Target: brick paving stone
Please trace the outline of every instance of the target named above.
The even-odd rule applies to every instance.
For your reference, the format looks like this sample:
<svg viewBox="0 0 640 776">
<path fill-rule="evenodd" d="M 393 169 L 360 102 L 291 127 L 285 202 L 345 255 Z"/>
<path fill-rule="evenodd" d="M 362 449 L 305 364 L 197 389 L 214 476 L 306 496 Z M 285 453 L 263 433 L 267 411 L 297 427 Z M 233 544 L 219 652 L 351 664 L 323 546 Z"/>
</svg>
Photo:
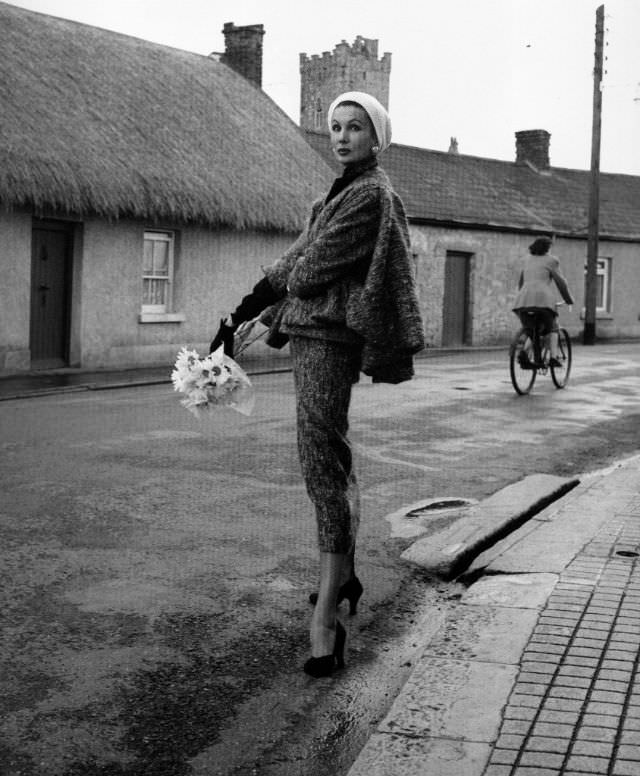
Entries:
<svg viewBox="0 0 640 776">
<path fill-rule="evenodd" d="M 594 673 L 592 667 L 572 665 L 562 665 L 557 673 L 559 677 L 567 676 L 584 677 L 591 679 Z"/>
<path fill-rule="evenodd" d="M 513 707 L 508 705 L 504 712 L 504 718 L 507 719 L 532 720 L 536 717 L 537 709 L 526 707 Z"/>
<path fill-rule="evenodd" d="M 538 622 L 538 626 L 549 625 L 556 625 L 565 628 L 573 629 L 575 625 L 580 621 L 580 612 L 575 612 L 570 615 L 553 613 L 546 610 L 540 615 Z"/>
<path fill-rule="evenodd" d="M 567 655 L 564 662 L 568 665 L 574 665 L 594 669 L 598 666 L 600 660 L 596 657 L 588 657 L 572 655 Z"/>
<path fill-rule="evenodd" d="M 551 622 L 546 621 L 540 618 L 534 628 L 532 635 L 540 633 L 554 635 L 570 635 L 574 629 L 573 625 L 565 622 L 564 618 Z"/>
<path fill-rule="evenodd" d="M 520 766 L 514 771 L 514 776 L 558 776 L 558 770 L 553 768 L 524 767 Z"/>
<path fill-rule="evenodd" d="M 543 699 L 542 695 L 538 696 L 518 694 L 513 694 L 509 699 L 509 705 L 515 707 L 525 707 L 537 710 L 540 706 Z"/>
<path fill-rule="evenodd" d="M 616 760 L 614 763 L 613 768 L 610 772 L 611 776 L 638 776 L 640 768 L 640 763 L 636 760 Z"/>
<path fill-rule="evenodd" d="M 548 688 L 548 684 L 521 681 L 520 677 L 519 677 L 514 687 L 514 692 L 518 694 L 531 695 L 544 695 Z"/>
<path fill-rule="evenodd" d="M 599 660 L 602 653 L 602 649 L 587 647 L 581 647 L 572 645 L 567 654 L 567 658 L 570 660 L 576 657 L 592 658 Z"/>
<path fill-rule="evenodd" d="M 553 675 L 557 667 L 553 664 L 536 660 L 527 660 L 526 656 L 521 663 L 522 672 L 524 671 L 546 675 Z"/>
<path fill-rule="evenodd" d="M 586 713 L 590 714 L 615 716 L 620 718 L 624 708 L 623 704 L 606 703 L 598 702 L 589 702 L 586 708 Z"/>
<path fill-rule="evenodd" d="M 528 644 L 553 645 L 557 647 L 562 647 L 563 651 L 567 648 L 571 639 L 570 633 L 566 635 L 552 634 L 533 634 Z"/>
<path fill-rule="evenodd" d="M 572 750 L 572 756 L 576 756 L 601 757 L 610 760 L 613 753 L 614 744 L 613 743 L 579 740 L 574 742 Z"/>
<path fill-rule="evenodd" d="M 581 614 L 584 607 L 580 604 L 557 604 L 552 600 L 548 602 L 545 612 L 557 614 L 566 614 L 570 615 L 574 613 Z"/>
<path fill-rule="evenodd" d="M 545 723 L 557 723 L 575 726 L 579 718 L 579 712 L 563 711 L 559 711 L 543 708 L 540 713 L 538 720 Z"/>
<path fill-rule="evenodd" d="M 554 674 L 550 672 L 546 673 L 541 673 L 521 670 L 517 678 L 517 682 L 537 684 L 544 683 L 546 687 Z"/>
<path fill-rule="evenodd" d="M 594 702 L 600 702 L 615 703 L 622 706 L 624 704 L 626 697 L 626 693 L 622 692 L 615 692 L 599 690 L 594 690 L 590 696 L 590 700 Z"/>
<path fill-rule="evenodd" d="M 635 668 L 635 660 L 627 658 L 626 660 L 614 660 L 605 657 L 602 661 L 601 666 L 601 670 L 615 670 L 627 672 L 630 677 L 632 675 Z"/>
<path fill-rule="evenodd" d="M 620 681 L 628 683 L 631 678 L 631 672 L 608 668 L 602 668 L 598 674 L 598 678 L 603 679 L 611 680 Z"/>
<path fill-rule="evenodd" d="M 620 737 L 620 744 L 624 745 L 640 747 L 640 730 L 623 730 Z"/>
<path fill-rule="evenodd" d="M 591 600 L 591 592 L 589 589 L 581 590 L 574 587 L 570 588 L 555 588 L 550 597 L 550 602 L 557 605 L 564 604 L 568 604 L 570 605 L 577 604 L 583 607 Z"/>
<path fill-rule="evenodd" d="M 560 687 L 590 688 L 591 684 L 591 678 L 587 676 L 577 676 L 558 674 L 554 679 L 554 685 Z M 603 689 L 609 689 L 608 687 Z"/>
<path fill-rule="evenodd" d="M 615 617 L 608 618 L 594 617 L 587 615 L 582 620 L 583 625 L 591 630 L 596 631 L 610 633 Z"/>
<path fill-rule="evenodd" d="M 636 615 L 632 618 L 621 618 L 617 621 L 616 626 L 616 630 L 620 632 L 632 634 L 636 636 L 640 634 L 640 627 L 637 622 L 638 616 L 640 615 Z"/>
<path fill-rule="evenodd" d="M 576 700 L 583 700 L 587 697 L 588 689 L 586 688 L 569 687 L 561 685 L 554 685 L 549 692 L 549 697 L 562 698 Z M 604 698 L 600 700 L 607 700 Z"/>
<path fill-rule="evenodd" d="M 599 678 L 594 682 L 593 687 L 594 691 L 602 691 L 625 692 L 628 686 L 627 682 Z"/>
<path fill-rule="evenodd" d="M 619 746 L 616 755 L 618 759 L 625 760 L 635 760 L 638 764 L 638 771 L 640 774 L 640 752 L 637 746 L 633 745 L 624 744 Z"/>
<path fill-rule="evenodd" d="M 559 645 L 547 643 L 540 643 L 531 641 L 527 644 L 526 653 L 543 653 L 546 655 L 563 655 L 565 652 L 565 648 L 563 645 Z"/>
<path fill-rule="evenodd" d="M 572 643 L 572 647 L 579 648 L 584 648 L 597 649 L 601 654 L 607 642 L 607 638 L 604 634 L 600 637 L 588 636 L 579 636 L 575 638 Z"/>
<path fill-rule="evenodd" d="M 526 735 L 531 729 L 531 720 L 509 719 L 504 719 L 501 728 L 501 733 L 509 734 Z"/>
<path fill-rule="evenodd" d="M 537 722 L 534 727 L 532 733 L 535 736 L 547 737 L 570 738 L 572 737 L 574 730 L 574 725 L 545 722 Z"/>
<path fill-rule="evenodd" d="M 534 751 L 559 754 L 565 754 L 568 750 L 571 743 L 570 737 L 566 739 L 555 737 L 534 736 L 533 736 L 526 742 L 526 751 Z"/>
<path fill-rule="evenodd" d="M 640 706 L 634 705 L 628 705 L 626 711 L 626 718 L 629 719 L 640 718 Z"/>
<path fill-rule="evenodd" d="M 608 774 L 609 758 L 603 758 L 584 756 L 571 756 L 567 763 L 567 769 L 582 771 L 589 774 Z"/>
<path fill-rule="evenodd" d="M 617 727 L 611 727 L 611 728 L 587 726 L 583 725 L 578 730 L 575 737 L 577 741 L 591 741 L 614 742 L 617 735 Z"/>
<path fill-rule="evenodd" d="M 549 651 L 531 650 L 528 645 L 523 655 L 523 661 L 533 661 L 550 664 L 556 666 L 562 662 L 563 652 L 558 654 L 551 654 Z"/>
<path fill-rule="evenodd" d="M 510 765 L 492 765 L 490 764 L 483 773 L 483 776 L 511 776 L 512 770 Z"/>
<path fill-rule="evenodd" d="M 594 773 L 587 773 L 583 771 L 567 770 L 562 770 L 562 776 L 594 776 Z M 596 776 L 608 776 L 608 771 L 603 773 Z M 558 776 L 558 774 L 555 775 Z"/>
<path fill-rule="evenodd" d="M 616 643 L 627 644 L 637 644 L 638 638 L 638 634 L 636 633 L 629 632 L 626 630 L 622 630 L 616 629 L 613 633 L 610 643 L 612 644 Z"/>
<path fill-rule="evenodd" d="M 517 750 L 521 748 L 526 737 L 525 735 L 505 734 L 501 733 L 498 738 L 495 744 L 496 749 Z"/>
<path fill-rule="evenodd" d="M 581 710 L 583 705 L 581 701 L 578 701 L 569 699 L 548 697 L 544 703 L 544 709 L 548 710 L 568 712 L 579 713 Z M 602 713 L 606 713 L 604 710 Z"/>
<path fill-rule="evenodd" d="M 517 761 L 519 754 L 519 749 L 493 749 L 490 759 L 490 765 L 513 765 Z"/>
<path fill-rule="evenodd" d="M 586 727 L 596 727 L 617 729 L 620 720 L 618 715 L 609 716 L 600 714 L 586 713 L 582 719 L 582 725 Z"/>
<path fill-rule="evenodd" d="M 560 770 L 564 759 L 564 755 L 555 754 L 551 753 L 534 751 L 529 751 L 525 749 L 520 759 L 520 766 L 530 766 Z"/>
</svg>

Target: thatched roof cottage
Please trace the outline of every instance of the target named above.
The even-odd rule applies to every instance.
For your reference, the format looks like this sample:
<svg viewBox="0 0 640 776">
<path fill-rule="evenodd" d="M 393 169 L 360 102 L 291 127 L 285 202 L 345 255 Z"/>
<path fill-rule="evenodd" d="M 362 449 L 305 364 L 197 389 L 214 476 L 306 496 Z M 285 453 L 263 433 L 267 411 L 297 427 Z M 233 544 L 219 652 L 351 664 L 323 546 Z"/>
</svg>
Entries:
<svg viewBox="0 0 640 776">
<path fill-rule="evenodd" d="M 301 227 L 310 202 L 333 178 L 332 172 L 304 140 L 296 126 L 260 88 L 214 56 L 199 55 L 0 3 L 0 270 L 5 281 L 0 287 L 0 371 L 71 365 L 96 368 L 170 362 L 179 344 L 206 344 L 218 319 L 259 276 L 259 266 L 277 257 Z"/>
</svg>

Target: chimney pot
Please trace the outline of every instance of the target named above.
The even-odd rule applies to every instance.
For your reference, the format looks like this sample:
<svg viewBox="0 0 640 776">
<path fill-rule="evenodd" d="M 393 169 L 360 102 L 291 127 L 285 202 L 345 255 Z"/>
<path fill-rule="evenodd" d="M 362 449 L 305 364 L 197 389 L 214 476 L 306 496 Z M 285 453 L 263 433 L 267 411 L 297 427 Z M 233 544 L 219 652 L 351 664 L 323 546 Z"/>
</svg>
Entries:
<svg viewBox="0 0 640 776">
<path fill-rule="evenodd" d="M 547 170 L 550 166 L 549 150 L 550 140 L 550 132 L 542 129 L 520 131 L 515 133 L 516 139 L 516 164 L 525 164 L 528 162 L 538 170 Z"/>
<path fill-rule="evenodd" d="M 233 22 L 226 22 L 222 31 L 225 38 L 225 51 L 220 60 L 244 77 L 261 88 L 262 84 L 262 39 L 265 33 L 263 24 L 241 26 L 237 27 Z"/>
</svg>

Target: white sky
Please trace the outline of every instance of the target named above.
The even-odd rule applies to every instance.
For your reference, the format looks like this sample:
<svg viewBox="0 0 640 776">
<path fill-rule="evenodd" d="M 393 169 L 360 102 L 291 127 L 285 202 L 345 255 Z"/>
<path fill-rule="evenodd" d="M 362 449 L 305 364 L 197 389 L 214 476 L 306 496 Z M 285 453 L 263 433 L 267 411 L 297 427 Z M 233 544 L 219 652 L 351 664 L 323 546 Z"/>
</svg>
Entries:
<svg viewBox="0 0 640 776">
<path fill-rule="evenodd" d="M 343 39 L 352 44 L 357 35 L 379 40 L 379 55 L 391 51 L 390 106 L 394 142 L 447 151 L 451 135 L 458 139 L 460 153 L 511 161 L 515 159 L 515 131 L 544 128 L 551 133 L 550 157 L 553 166 L 586 169 L 590 168 L 596 10 L 601 0 L 364 0 L 137 0 L 13 0 L 12 5 L 75 20 L 201 54 L 224 50 L 223 23 L 264 24 L 263 89 L 298 124 L 300 91 L 299 53 L 316 54 L 332 50 Z M 604 171 L 640 175 L 640 0 L 604 0 L 606 37 L 600 168 Z"/>
</svg>

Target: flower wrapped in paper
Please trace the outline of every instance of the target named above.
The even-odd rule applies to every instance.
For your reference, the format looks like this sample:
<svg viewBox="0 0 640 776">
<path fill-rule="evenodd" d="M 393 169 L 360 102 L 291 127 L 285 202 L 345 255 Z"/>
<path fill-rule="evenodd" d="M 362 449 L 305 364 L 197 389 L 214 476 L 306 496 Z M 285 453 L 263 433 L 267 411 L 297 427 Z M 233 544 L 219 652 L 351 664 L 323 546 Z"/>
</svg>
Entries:
<svg viewBox="0 0 640 776">
<path fill-rule="evenodd" d="M 179 353 L 171 376 L 174 390 L 184 394 L 181 404 L 198 417 L 219 407 L 228 407 L 246 415 L 252 412 L 254 404 L 254 391 L 248 376 L 236 362 L 225 354 L 222 346 L 202 359 L 196 351 L 183 348 Z"/>
</svg>

